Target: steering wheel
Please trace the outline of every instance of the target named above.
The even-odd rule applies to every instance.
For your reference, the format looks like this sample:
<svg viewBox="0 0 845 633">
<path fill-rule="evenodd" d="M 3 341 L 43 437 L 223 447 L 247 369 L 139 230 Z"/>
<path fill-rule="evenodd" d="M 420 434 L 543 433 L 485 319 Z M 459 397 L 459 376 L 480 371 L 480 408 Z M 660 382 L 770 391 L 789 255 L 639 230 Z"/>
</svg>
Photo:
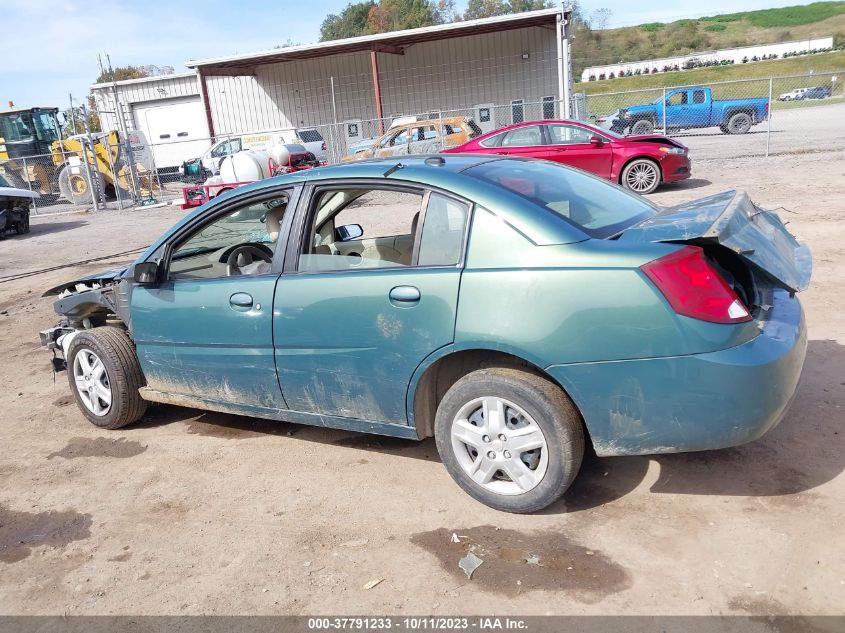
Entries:
<svg viewBox="0 0 845 633">
<path fill-rule="evenodd" d="M 226 261 L 228 276 L 236 276 L 241 275 L 241 267 L 251 264 L 258 260 L 268 263 L 272 263 L 272 251 L 261 245 L 248 243 L 239 246 L 235 248 L 230 252 Z"/>
</svg>

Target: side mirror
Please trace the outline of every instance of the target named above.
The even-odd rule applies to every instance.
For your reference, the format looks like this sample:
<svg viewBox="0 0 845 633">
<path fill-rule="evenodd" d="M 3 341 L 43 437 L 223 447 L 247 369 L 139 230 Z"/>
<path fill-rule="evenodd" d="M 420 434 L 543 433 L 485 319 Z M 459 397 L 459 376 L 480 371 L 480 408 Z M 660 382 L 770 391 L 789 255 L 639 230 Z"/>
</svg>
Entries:
<svg viewBox="0 0 845 633">
<path fill-rule="evenodd" d="M 336 228 L 335 231 L 337 241 L 346 242 L 360 238 L 364 232 L 360 224 L 348 224 Z"/>
<path fill-rule="evenodd" d="M 589 140 L 590 144 L 594 146 L 595 147 L 601 147 L 604 143 L 603 138 L 597 135 L 592 135 Z"/>
<path fill-rule="evenodd" d="M 158 274 L 158 264 L 155 262 L 143 262 L 135 265 L 133 274 L 133 278 L 136 283 L 144 285 L 148 285 L 156 283 Z"/>
</svg>

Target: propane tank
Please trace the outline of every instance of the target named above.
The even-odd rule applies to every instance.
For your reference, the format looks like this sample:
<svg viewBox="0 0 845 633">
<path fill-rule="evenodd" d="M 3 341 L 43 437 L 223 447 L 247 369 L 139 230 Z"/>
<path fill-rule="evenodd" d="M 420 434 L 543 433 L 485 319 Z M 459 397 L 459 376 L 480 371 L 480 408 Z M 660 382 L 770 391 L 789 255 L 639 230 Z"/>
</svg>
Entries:
<svg viewBox="0 0 845 633">
<path fill-rule="evenodd" d="M 271 156 L 275 161 L 278 166 L 284 166 L 289 165 L 290 159 L 290 152 L 287 145 L 283 144 L 278 144 L 273 146 L 271 152 Z"/>
<path fill-rule="evenodd" d="M 244 150 L 225 158 L 220 164 L 220 176 L 223 183 L 250 182 L 264 179 L 270 177 L 272 168 L 276 164 L 268 152 L 257 150 Z"/>
</svg>

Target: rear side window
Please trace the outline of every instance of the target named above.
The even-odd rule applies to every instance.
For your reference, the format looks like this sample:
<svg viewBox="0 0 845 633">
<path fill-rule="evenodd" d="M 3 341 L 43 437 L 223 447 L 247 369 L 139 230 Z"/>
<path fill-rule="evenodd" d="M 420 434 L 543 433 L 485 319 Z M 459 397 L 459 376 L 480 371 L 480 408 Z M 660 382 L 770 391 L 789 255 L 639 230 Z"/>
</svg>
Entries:
<svg viewBox="0 0 845 633">
<path fill-rule="evenodd" d="M 420 240 L 418 263 L 422 266 L 447 265 L 456 265 L 460 260 L 463 239 L 468 213 L 467 205 L 437 193 L 430 193 Z"/>
<path fill-rule="evenodd" d="M 317 129 L 303 129 L 302 130 L 298 130 L 297 134 L 302 141 L 307 143 L 316 142 L 321 142 L 324 140 L 322 136 Z"/>
<path fill-rule="evenodd" d="M 463 173 L 514 193 L 528 200 L 541 208 L 554 213 L 577 227 L 591 237 L 602 239 L 610 237 L 630 226 L 656 214 L 659 208 L 639 197 L 589 174 L 550 162 L 515 160 L 493 160 L 468 168 Z"/>
<path fill-rule="evenodd" d="M 701 90 L 698 90 L 693 92 L 693 104 L 700 104 L 705 102 L 705 92 Z"/>
<path fill-rule="evenodd" d="M 541 130 L 539 126 L 533 125 L 514 129 L 506 132 L 501 143 L 501 147 L 517 147 L 538 146 L 543 144 L 543 138 Z"/>
</svg>

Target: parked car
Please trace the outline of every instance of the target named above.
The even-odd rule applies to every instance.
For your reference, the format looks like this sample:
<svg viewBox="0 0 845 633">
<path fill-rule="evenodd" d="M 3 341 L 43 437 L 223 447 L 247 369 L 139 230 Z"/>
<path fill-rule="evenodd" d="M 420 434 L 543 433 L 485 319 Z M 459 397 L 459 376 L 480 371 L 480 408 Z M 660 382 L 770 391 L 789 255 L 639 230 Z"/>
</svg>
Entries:
<svg viewBox="0 0 845 633">
<path fill-rule="evenodd" d="M 380 137 L 371 147 L 343 157 L 343 162 L 402 155 L 434 153 L 444 148 L 460 145 L 481 134 L 481 129 L 470 117 L 458 116 L 410 122 L 396 126 Z"/>
<path fill-rule="evenodd" d="M 779 101 L 783 101 L 798 100 L 803 98 L 804 94 L 808 89 L 806 88 L 797 88 L 788 92 L 780 94 L 778 98 Z"/>
<path fill-rule="evenodd" d="M 832 96 L 832 86 L 818 86 L 816 87 L 808 88 L 802 95 L 801 99 L 819 99 L 828 98 Z"/>
<path fill-rule="evenodd" d="M 621 109 L 612 130 L 622 134 L 626 132 L 637 135 L 652 133 L 655 128 L 664 126 L 664 113 L 666 129 L 692 129 L 718 126 L 724 134 L 741 134 L 749 132 L 752 126 L 767 120 L 769 107 L 768 98 L 749 98 L 725 100 L 713 100 L 711 88 L 707 87 L 695 87 L 666 91 L 665 99 L 662 95 L 653 103 L 631 106 Z"/>
<path fill-rule="evenodd" d="M 39 198 L 39 194 L 30 190 L 11 187 L 4 177 L 0 175 L 0 237 L 9 232 L 14 232 L 20 235 L 30 232 L 30 207 L 33 200 Z"/>
<path fill-rule="evenodd" d="M 361 151 L 368 150 L 372 148 L 375 143 L 379 140 L 380 136 L 373 136 L 375 137 L 365 138 L 360 140 L 348 146 L 348 155 L 354 155 Z M 399 126 L 412 123 L 420 120 L 420 116 L 412 115 L 410 116 L 405 116 L 395 117 L 392 121 L 387 131 L 389 132 Z"/>
<path fill-rule="evenodd" d="M 651 193 L 662 183 L 676 182 L 691 177 L 691 165 L 687 147 L 668 137 L 659 135 L 626 137 L 576 121 L 552 120 L 516 124 L 494 131 L 455 148 L 444 150 L 444 153 L 476 153 L 539 158 L 580 168 L 641 194 Z"/>
<path fill-rule="evenodd" d="M 447 154 L 355 163 L 288 174 L 234 190 L 189 213 L 126 268 L 73 280 L 49 290 L 62 323 L 41 333 L 42 345 L 66 360 L 70 388 L 84 416 L 99 428 L 116 429 L 141 419 L 149 401 L 415 439 L 434 435 L 441 460 L 464 491 L 489 506 L 511 512 L 535 512 L 559 498 L 577 475 L 588 441 L 600 456 L 680 452 L 728 447 L 755 439 L 776 425 L 788 408 L 799 379 L 807 345 L 805 322 L 796 293 L 809 284 L 810 252 L 793 238 L 776 214 L 755 206 L 743 192 L 730 191 L 665 209 L 587 173 L 543 160 Z"/>
</svg>

